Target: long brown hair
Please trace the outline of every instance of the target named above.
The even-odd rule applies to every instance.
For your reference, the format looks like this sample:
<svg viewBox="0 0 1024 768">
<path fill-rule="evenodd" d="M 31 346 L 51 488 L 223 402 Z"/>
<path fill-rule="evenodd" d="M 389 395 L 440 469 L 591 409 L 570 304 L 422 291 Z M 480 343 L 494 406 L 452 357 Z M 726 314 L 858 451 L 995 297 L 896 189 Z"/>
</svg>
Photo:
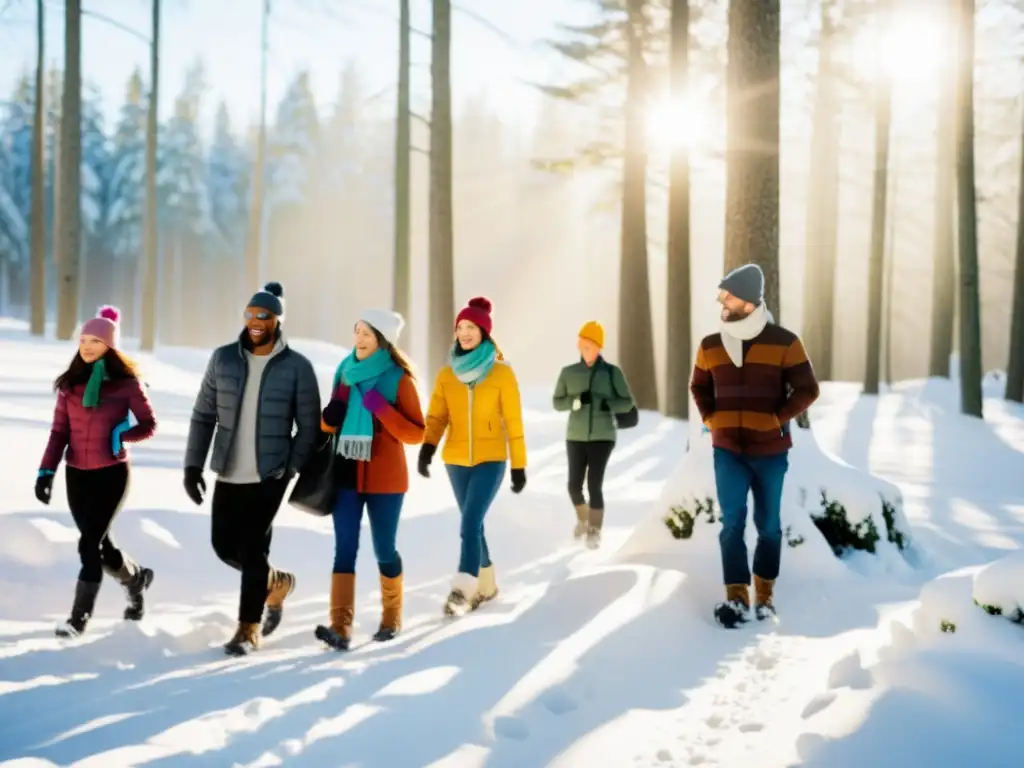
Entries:
<svg viewBox="0 0 1024 768">
<path fill-rule="evenodd" d="M 406 353 L 386 339 L 377 328 L 370 325 L 378 342 L 378 346 L 389 353 L 390 357 L 399 368 L 415 382 L 416 376 L 413 365 Z"/>
<path fill-rule="evenodd" d="M 136 364 L 116 349 L 109 348 L 103 357 L 105 364 L 107 378 L 113 381 L 132 378 L 139 379 L 139 372 Z M 86 382 L 91 374 L 91 365 L 82 358 L 80 353 L 76 352 L 67 369 L 54 380 L 54 391 L 65 390 Z"/>
</svg>

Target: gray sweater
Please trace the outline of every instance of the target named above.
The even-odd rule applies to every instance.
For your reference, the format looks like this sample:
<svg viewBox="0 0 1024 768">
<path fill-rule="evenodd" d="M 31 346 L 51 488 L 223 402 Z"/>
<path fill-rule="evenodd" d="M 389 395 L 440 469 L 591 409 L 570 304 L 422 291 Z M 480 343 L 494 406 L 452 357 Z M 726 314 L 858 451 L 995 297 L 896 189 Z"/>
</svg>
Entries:
<svg viewBox="0 0 1024 768">
<path fill-rule="evenodd" d="M 243 333 L 236 342 L 217 348 L 211 357 L 194 405 L 186 447 L 185 466 L 203 467 L 213 445 L 210 467 L 225 482 L 252 483 L 275 477 L 289 476 L 299 471 L 314 451 L 320 427 L 320 393 L 315 373 L 309 360 L 289 347 L 282 336 L 270 356 L 254 356 L 245 349 Z"/>
</svg>

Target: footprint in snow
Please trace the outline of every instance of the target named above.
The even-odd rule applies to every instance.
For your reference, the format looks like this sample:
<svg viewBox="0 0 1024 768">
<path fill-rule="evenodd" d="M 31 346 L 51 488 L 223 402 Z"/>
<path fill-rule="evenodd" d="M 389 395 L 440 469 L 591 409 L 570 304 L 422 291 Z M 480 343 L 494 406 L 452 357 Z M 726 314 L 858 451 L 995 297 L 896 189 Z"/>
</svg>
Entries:
<svg viewBox="0 0 1024 768">
<path fill-rule="evenodd" d="M 705 722 L 710 728 L 714 729 L 718 729 L 723 725 L 724 721 L 724 716 L 717 714 L 713 714 L 706 719 Z"/>
<path fill-rule="evenodd" d="M 837 695 L 833 690 L 825 693 L 817 695 L 810 700 L 803 710 L 801 717 L 804 719 L 808 719 L 819 713 L 829 707 L 837 699 Z"/>
<path fill-rule="evenodd" d="M 543 706 L 552 714 L 557 715 L 561 715 L 577 709 L 578 705 L 575 699 L 564 690 L 556 689 L 551 691 L 543 697 L 542 702 Z"/>
<path fill-rule="evenodd" d="M 742 723 L 744 724 L 739 725 L 738 730 L 742 733 L 747 733 L 758 732 L 764 729 L 763 724 L 755 722 Z"/>
<path fill-rule="evenodd" d="M 513 740 L 520 741 L 525 740 L 529 737 L 530 733 L 528 728 L 521 718 L 509 716 L 503 716 L 495 719 L 494 724 L 494 731 L 497 736 Z"/>
</svg>

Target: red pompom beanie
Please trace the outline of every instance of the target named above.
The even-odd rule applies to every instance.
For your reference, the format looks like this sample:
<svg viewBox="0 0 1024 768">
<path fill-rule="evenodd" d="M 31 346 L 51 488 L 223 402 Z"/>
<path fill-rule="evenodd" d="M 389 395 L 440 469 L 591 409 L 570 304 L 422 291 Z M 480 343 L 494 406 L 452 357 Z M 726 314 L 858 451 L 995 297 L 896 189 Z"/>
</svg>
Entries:
<svg viewBox="0 0 1024 768">
<path fill-rule="evenodd" d="M 120 311 L 115 307 L 106 305 L 99 308 L 97 316 L 85 322 L 81 329 L 81 335 L 87 335 L 99 338 L 108 347 L 115 349 L 119 348 L 120 338 Z"/>
<path fill-rule="evenodd" d="M 455 323 L 456 327 L 461 320 L 468 320 L 478 326 L 490 337 L 492 330 L 492 319 L 491 315 L 492 307 L 492 303 L 488 298 L 480 296 L 470 299 L 467 305 L 458 314 Z"/>
</svg>

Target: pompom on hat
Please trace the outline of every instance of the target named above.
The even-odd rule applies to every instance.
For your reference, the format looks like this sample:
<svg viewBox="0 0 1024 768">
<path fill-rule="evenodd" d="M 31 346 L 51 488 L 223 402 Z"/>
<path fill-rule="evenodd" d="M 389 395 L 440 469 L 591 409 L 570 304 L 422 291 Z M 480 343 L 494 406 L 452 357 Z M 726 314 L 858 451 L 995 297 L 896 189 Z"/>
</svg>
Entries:
<svg viewBox="0 0 1024 768">
<path fill-rule="evenodd" d="M 263 290 L 256 292 L 247 304 L 248 307 L 254 307 L 263 309 L 279 317 L 283 316 L 285 311 L 284 292 L 283 286 L 277 282 L 269 282 L 264 286 Z"/>
<path fill-rule="evenodd" d="M 114 349 L 118 349 L 120 344 L 120 322 L 121 314 L 118 308 L 111 305 L 104 305 L 99 308 L 96 316 L 83 324 L 80 335 L 85 336 L 92 336 L 98 338 L 107 346 Z"/>
<path fill-rule="evenodd" d="M 461 320 L 468 320 L 478 326 L 489 336 L 492 334 L 492 318 L 491 314 L 493 306 L 491 301 L 488 298 L 481 296 L 470 299 L 466 306 L 458 313 L 455 323 L 456 327 Z"/>
</svg>

